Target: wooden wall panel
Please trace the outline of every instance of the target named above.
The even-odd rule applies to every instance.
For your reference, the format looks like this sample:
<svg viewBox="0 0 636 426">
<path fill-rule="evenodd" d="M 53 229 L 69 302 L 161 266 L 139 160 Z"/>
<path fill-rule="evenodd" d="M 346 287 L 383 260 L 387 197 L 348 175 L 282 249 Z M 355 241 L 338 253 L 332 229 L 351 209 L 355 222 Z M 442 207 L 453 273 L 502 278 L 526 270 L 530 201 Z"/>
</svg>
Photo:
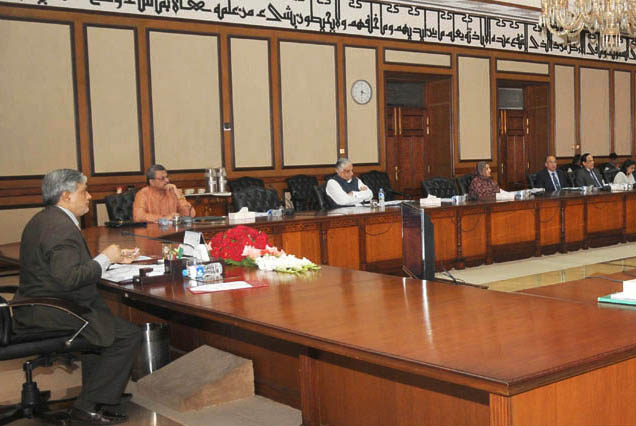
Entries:
<svg viewBox="0 0 636 426">
<path fill-rule="evenodd" d="M 589 152 L 597 156 L 604 155 L 608 155 L 610 151 L 610 126 L 609 103 L 609 70 L 585 68 L 580 67 L 580 89 L 581 97 L 580 101 L 581 107 L 580 117 L 581 153 Z"/>
<path fill-rule="evenodd" d="M 378 118 L 378 96 L 376 72 L 376 49 L 345 47 L 346 87 L 347 129 L 347 156 L 353 163 L 379 163 Z M 362 79 L 367 81 L 371 85 L 372 93 L 371 99 L 367 104 L 361 105 L 354 101 L 351 94 L 352 87 L 355 82 Z"/>
<path fill-rule="evenodd" d="M 555 151 L 557 157 L 571 157 L 575 154 L 576 138 L 575 123 L 576 125 L 575 108 L 574 66 L 566 66 L 556 65 L 554 73 L 555 113 Z"/>
<path fill-rule="evenodd" d="M 328 257 L 328 264 L 332 266 L 338 266 L 356 269 L 359 269 L 360 265 L 359 236 L 359 229 L 356 225 L 349 227 L 344 227 L 332 228 L 327 231 Z"/>
<path fill-rule="evenodd" d="M 626 234 L 636 234 L 636 197 L 627 197 L 626 200 Z"/>
<path fill-rule="evenodd" d="M 491 231 L 491 241 L 492 245 L 499 245 L 510 244 L 529 241 L 534 241 L 536 237 L 535 232 L 535 209 L 525 209 L 523 210 L 504 211 L 498 212 L 492 212 L 490 217 L 491 223 L 490 227 Z"/>
<path fill-rule="evenodd" d="M 7 209 L 0 210 L 0 244 L 6 244 L 20 241 L 23 229 L 27 223 L 36 213 L 42 209 L 40 206 L 35 208 L 29 208 Z"/>
<path fill-rule="evenodd" d="M 431 220 L 434 226 L 435 252 L 435 258 L 436 262 L 441 263 L 448 269 L 451 268 L 449 263 L 444 263 L 444 261 L 454 261 L 457 256 L 457 230 L 455 213 L 454 211 L 452 216 L 448 215 L 435 215 L 431 214 Z"/>
<path fill-rule="evenodd" d="M 523 73 L 532 74 L 549 75 L 549 64 L 545 63 L 530 62 L 526 61 L 508 60 L 497 60 L 496 62 L 497 72 L 508 72 Z"/>
<path fill-rule="evenodd" d="M 486 214 L 485 213 L 463 215 L 461 218 L 461 230 L 462 252 L 464 257 L 485 256 L 487 244 L 486 221 Z"/>
<path fill-rule="evenodd" d="M 551 245 L 555 245 L 559 243 L 561 238 L 561 211 L 559 202 L 554 203 L 544 203 L 539 210 L 540 236 L 540 245 L 544 246 Z"/>
<path fill-rule="evenodd" d="M 123 29 L 96 27 L 88 26 L 86 30 L 89 81 L 93 160 L 95 173 L 106 173 L 136 171 L 141 172 L 140 155 L 140 133 L 137 89 L 136 42 L 135 32 L 131 29 Z"/>
<path fill-rule="evenodd" d="M 269 40 L 262 40 L 238 38 L 232 37 L 230 41 L 233 120 L 233 154 L 235 168 L 273 167 L 272 139 L 272 127 L 269 48 Z"/>
<path fill-rule="evenodd" d="M 321 263 L 320 231 L 317 228 L 316 230 L 289 232 L 284 232 L 282 235 L 282 244 L 281 249 L 300 258 L 305 257 L 317 264 Z"/>
<path fill-rule="evenodd" d="M 390 49 L 386 49 L 384 58 L 386 63 L 398 63 L 418 65 L 425 65 L 445 67 L 451 67 L 451 55 L 445 54 L 409 51 Z"/>
<path fill-rule="evenodd" d="M 221 144 L 221 118 L 219 85 L 218 40 L 216 36 L 149 31 L 149 39 L 151 76 L 154 144 L 155 163 L 163 164 L 166 168 L 182 170 L 222 166 Z"/>
<path fill-rule="evenodd" d="M 609 197 L 604 197 L 601 199 L 589 199 L 587 202 L 587 232 L 591 233 L 622 229 L 623 223 L 623 207 L 620 195 Z"/>
<path fill-rule="evenodd" d="M 78 168 L 74 80 L 72 59 L 71 28 L 68 24 L 43 23 L 0 19 L 0 139 L 2 146 L 2 155 L 0 159 L 0 176 L 42 175 L 54 168 Z"/>
<path fill-rule="evenodd" d="M 387 260 L 400 259 L 402 255 L 401 221 L 397 222 L 372 224 L 367 224 L 364 231 L 365 235 L 366 261 L 367 263 Z"/>
<path fill-rule="evenodd" d="M 565 206 L 565 242 L 568 243 L 584 241 L 584 206 L 582 200 L 575 200 L 573 201 L 566 201 Z"/>
<path fill-rule="evenodd" d="M 619 155 L 631 155 L 634 144 L 634 139 L 632 133 L 633 124 L 632 123 L 632 111 L 631 96 L 632 92 L 631 81 L 631 72 L 614 71 L 614 151 Z"/>
<path fill-rule="evenodd" d="M 335 164 L 337 158 L 338 138 L 338 118 L 336 88 L 336 46 L 305 43 L 280 42 L 280 73 L 283 150 L 284 166 L 319 165 Z"/>
<path fill-rule="evenodd" d="M 490 63 L 489 58 L 466 57 L 460 55 L 458 59 L 459 115 L 460 119 L 459 126 L 459 141 L 460 149 L 459 156 L 460 160 L 479 160 L 492 158 L 491 140 Z"/>
</svg>

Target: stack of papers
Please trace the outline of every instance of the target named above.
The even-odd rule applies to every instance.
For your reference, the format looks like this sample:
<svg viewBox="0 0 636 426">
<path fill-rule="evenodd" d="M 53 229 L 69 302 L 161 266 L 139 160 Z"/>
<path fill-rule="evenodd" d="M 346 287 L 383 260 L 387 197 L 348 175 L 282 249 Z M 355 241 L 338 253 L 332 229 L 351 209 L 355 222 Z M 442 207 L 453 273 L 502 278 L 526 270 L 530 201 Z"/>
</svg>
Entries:
<svg viewBox="0 0 636 426">
<path fill-rule="evenodd" d="M 152 264 L 148 265 L 140 264 L 111 264 L 107 271 L 103 272 L 102 279 L 117 282 L 130 281 L 134 276 L 138 276 L 140 268 L 153 268 L 152 272 L 145 274 L 148 276 L 152 276 L 163 275 L 165 272 L 164 263 L 160 264 Z"/>
<path fill-rule="evenodd" d="M 211 284 L 200 285 L 196 286 L 188 287 L 188 290 L 195 294 L 215 292 L 222 291 L 234 290 L 239 289 L 245 289 L 258 287 L 262 287 L 264 285 L 259 285 L 255 286 L 248 283 L 244 281 L 235 281 L 231 282 L 222 282 Z"/>
</svg>

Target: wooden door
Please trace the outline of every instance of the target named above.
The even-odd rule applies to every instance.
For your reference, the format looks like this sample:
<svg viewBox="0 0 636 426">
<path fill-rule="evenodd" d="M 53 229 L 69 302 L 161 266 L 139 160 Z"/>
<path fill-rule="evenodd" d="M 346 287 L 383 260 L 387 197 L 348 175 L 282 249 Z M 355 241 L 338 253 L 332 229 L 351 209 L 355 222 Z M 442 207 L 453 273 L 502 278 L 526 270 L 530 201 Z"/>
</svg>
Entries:
<svg viewBox="0 0 636 426">
<path fill-rule="evenodd" d="M 528 160 L 526 138 L 526 116 L 524 110 L 500 110 L 499 117 L 500 122 L 499 129 L 499 148 L 500 155 L 499 184 L 506 190 L 519 190 L 527 187 Z"/>
<path fill-rule="evenodd" d="M 426 149 L 424 155 L 426 166 L 426 177 L 434 177 L 438 176 L 447 177 L 452 177 L 452 164 L 451 117 L 451 78 L 431 81 L 427 84 L 427 137 Z"/>
<path fill-rule="evenodd" d="M 535 173 L 544 168 L 545 158 L 550 153 L 550 130 L 549 125 L 550 121 L 549 110 L 549 85 L 530 85 L 525 88 L 524 99 L 528 122 L 527 137 L 529 169 L 529 173 Z"/>
<path fill-rule="evenodd" d="M 398 106 L 388 106 L 387 111 L 387 158 L 388 172 L 395 190 L 415 195 L 421 193 L 421 182 L 424 178 L 424 151 L 426 135 L 426 124 L 427 112 L 425 108 L 421 108 Z"/>
</svg>

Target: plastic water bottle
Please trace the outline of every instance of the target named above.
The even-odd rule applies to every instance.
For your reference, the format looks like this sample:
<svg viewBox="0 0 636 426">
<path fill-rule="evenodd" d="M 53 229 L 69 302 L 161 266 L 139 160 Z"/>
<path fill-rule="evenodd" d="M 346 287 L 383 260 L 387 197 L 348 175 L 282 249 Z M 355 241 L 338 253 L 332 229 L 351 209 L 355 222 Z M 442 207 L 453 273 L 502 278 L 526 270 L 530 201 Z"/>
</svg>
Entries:
<svg viewBox="0 0 636 426">
<path fill-rule="evenodd" d="M 381 207 L 385 207 L 385 195 L 383 189 L 384 188 L 380 188 L 378 192 L 378 198 L 379 206 Z"/>
</svg>

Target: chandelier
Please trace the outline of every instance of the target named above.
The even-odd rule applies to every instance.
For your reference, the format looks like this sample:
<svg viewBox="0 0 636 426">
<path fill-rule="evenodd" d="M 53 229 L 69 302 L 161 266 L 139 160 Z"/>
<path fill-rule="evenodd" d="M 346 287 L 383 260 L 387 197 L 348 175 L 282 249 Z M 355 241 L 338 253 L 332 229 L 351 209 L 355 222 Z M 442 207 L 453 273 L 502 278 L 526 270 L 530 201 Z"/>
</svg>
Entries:
<svg viewBox="0 0 636 426">
<path fill-rule="evenodd" d="M 625 50 L 625 37 L 633 37 L 636 31 L 636 0 L 542 0 L 542 13 L 539 23 L 543 28 L 558 36 L 562 37 L 569 43 L 577 43 L 581 31 L 586 30 L 596 36 L 600 50 L 609 53 L 615 53 Z"/>
</svg>

